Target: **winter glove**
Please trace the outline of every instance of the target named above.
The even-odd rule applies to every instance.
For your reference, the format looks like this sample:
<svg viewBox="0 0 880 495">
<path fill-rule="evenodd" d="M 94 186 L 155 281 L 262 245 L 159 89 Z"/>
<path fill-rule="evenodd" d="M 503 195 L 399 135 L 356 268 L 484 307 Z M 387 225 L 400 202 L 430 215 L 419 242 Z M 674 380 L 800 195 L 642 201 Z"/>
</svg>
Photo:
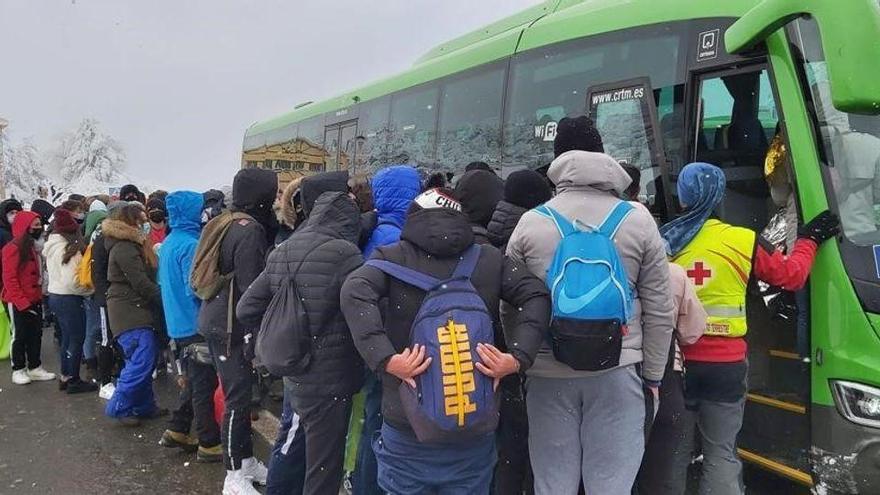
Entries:
<svg viewBox="0 0 880 495">
<path fill-rule="evenodd" d="M 838 216 L 827 210 L 825 210 L 809 222 L 798 229 L 798 237 L 813 240 L 817 245 L 821 245 L 825 241 L 840 234 L 840 221 Z"/>
</svg>

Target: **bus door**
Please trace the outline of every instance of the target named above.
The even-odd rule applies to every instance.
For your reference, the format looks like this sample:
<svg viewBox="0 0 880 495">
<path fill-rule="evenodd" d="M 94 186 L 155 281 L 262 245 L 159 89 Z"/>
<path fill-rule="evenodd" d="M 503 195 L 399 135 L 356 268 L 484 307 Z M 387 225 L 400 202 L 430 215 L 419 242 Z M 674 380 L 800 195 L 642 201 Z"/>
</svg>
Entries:
<svg viewBox="0 0 880 495">
<path fill-rule="evenodd" d="M 648 78 L 644 77 L 591 86 L 587 90 L 587 104 L 588 116 L 592 119 L 602 138 L 605 152 L 623 164 L 629 165 L 639 169 L 641 175 L 639 187 L 639 201 L 648 207 L 659 223 L 668 219 L 669 203 L 666 184 L 668 174 L 664 149 L 660 135 L 654 95 Z"/>
<path fill-rule="evenodd" d="M 717 210 L 720 219 L 730 224 L 749 228 L 778 245 L 785 246 L 785 222 L 796 224 L 798 217 L 792 172 L 785 178 L 788 188 L 775 186 L 772 196 L 765 174 L 765 162 L 777 132 L 785 144 L 784 122 L 781 116 L 768 65 L 762 59 L 693 74 L 690 83 L 689 119 L 687 124 L 689 161 L 707 162 L 723 168 L 727 182 L 724 201 Z M 749 386 L 743 426 L 739 438 L 740 456 L 744 460 L 803 484 L 810 484 L 808 448 L 810 444 L 809 421 L 806 408 L 809 403 L 809 366 L 801 357 L 803 349 L 808 349 L 808 296 L 778 290 L 759 283 L 750 290 L 747 302 L 749 357 Z M 784 159 L 777 166 L 790 170 L 792 164 Z"/>
<path fill-rule="evenodd" d="M 356 147 L 357 124 L 357 120 L 353 120 L 325 127 L 324 146 L 327 156 L 325 166 L 326 171 L 348 170 L 354 163 L 354 159 Z"/>
</svg>

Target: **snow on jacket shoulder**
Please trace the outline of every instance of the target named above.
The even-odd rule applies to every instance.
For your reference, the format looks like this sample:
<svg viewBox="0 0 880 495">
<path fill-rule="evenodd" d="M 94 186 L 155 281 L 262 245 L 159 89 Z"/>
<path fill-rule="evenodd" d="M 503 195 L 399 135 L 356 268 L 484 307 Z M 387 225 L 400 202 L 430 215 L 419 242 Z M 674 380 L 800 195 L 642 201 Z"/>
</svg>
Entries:
<svg viewBox="0 0 880 495">
<path fill-rule="evenodd" d="M 410 338 L 412 323 L 426 295 L 423 291 L 394 279 L 372 266 L 364 265 L 349 276 L 342 290 L 342 308 L 351 329 L 355 344 L 369 367 L 378 372 L 383 381 L 382 411 L 386 421 L 398 428 L 409 429 L 398 392 L 399 379 L 383 371 L 389 357 L 411 345 Z M 506 340 L 509 351 L 518 359 L 523 370 L 528 369 L 545 337 L 550 315 L 550 302 L 546 287 L 521 264 L 505 257 L 495 247 L 481 246 L 481 254 L 471 280 L 493 318 L 496 334 L 496 344 L 501 345 Z M 409 213 L 400 242 L 376 249 L 374 259 L 384 259 L 441 279 L 449 277 L 459 262 L 461 253 L 474 244 L 474 236 L 468 219 L 463 213 L 447 209 L 429 209 Z M 521 310 L 516 312 L 516 324 L 508 325 L 506 338 L 500 336 L 501 329 L 499 307 L 502 300 Z M 385 315 L 380 310 L 380 302 L 387 299 Z"/>
<path fill-rule="evenodd" d="M 178 339 L 196 335 L 199 305 L 199 300 L 192 290 L 189 280 L 191 269 L 201 230 L 201 214 L 203 206 L 202 194 L 191 191 L 177 191 L 170 194 L 165 201 L 168 214 L 168 220 L 171 231 L 165 239 L 159 254 L 158 280 L 161 287 L 161 293 L 168 334 L 171 338 Z"/>
<path fill-rule="evenodd" d="M 18 311 L 23 311 L 36 304 L 40 303 L 43 297 L 41 279 L 40 255 L 34 250 L 30 260 L 23 265 L 19 267 L 19 248 L 17 242 L 11 241 L 2 247 L 2 278 L 3 282 L 2 295 L 2 300 L 7 303 L 12 303 Z M 17 237 L 26 234 L 33 220 L 39 218 L 36 213 L 26 211 L 18 213 L 12 225 L 12 233 Z"/>
<path fill-rule="evenodd" d="M 237 306 L 237 318 L 251 328 L 258 328 L 273 296 L 293 278 L 306 310 L 309 328 L 295 330 L 312 336 L 311 363 L 307 372 L 287 378 L 296 384 L 297 393 L 310 396 L 332 396 L 353 394 L 361 387 L 363 380 L 363 366 L 340 308 L 340 291 L 347 276 L 363 263 L 363 258 L 356 244 L 360 230 L 360 214 L 354 202 L 342 192 L 329 192 L 319 196 L 306 223 L 270 254 L 265 269 L 243 295 Z M 290 315 L 288 321 L 297 322 L 297 315 Z"/>
<path fill-rule="evenodd" d="M 377 224 L 363 250 L 364 256 L 369 258 L 375 248 L 397 242 L 405 221 L 407 211 L 414 198 L 420 193 L 421 185 L 418 172 L 411 166 L 393 166 L 380 170 L 372 181 L 371 186 L 378 217 Z"/>
<path fill-rule="evenodd" d="M 628 274 L 629 282 L 637 295 L 620 359 L 620 367 L 643 362 L 643 377 L 649 380 L 660 381 L 665 371 L 673 326 L 673 307 L 669 289 L 669 271 L 664 244 L 654 220 L 645 208 L 635 208 L 623 222 L 615 237 L 615 245 Z M 589 225 L 598 225 L 619 201 L 619 196 L 631 182 L 628 175 L 613 158 L 605 154 L 580 151 L 569 151 L 556 158 L 550 165 L 548 176 L 557 188 L 557 195 L 546 204 L 571 220 L 578 220 Z M 508 243 L 507 254 L 526 265 L 532 273 L 543 279 L 560 240 L 560 236 L 553 222 L 537 213 L 530 211 L 523 215 Z M 545 344 L 529 374 L 550 378 L 570 378 L 589 376 L 591 372 L 576 371 L 555 359 Z"/>
<path fill-rule="evenodd" d="M 77 274 L 82 257 L 82 253 L 76 253 L 67 263 L 63 263 L 64 255 L 68 242 L 61 234 L 50 234 L 43 248 L 43 255 L 46 261 L 48 277 L 48 293 L 58 295 L 72 295 L 83 296 L 90 295 L 92 291 L 79 285 L 77 281 Z"/>
</svg>

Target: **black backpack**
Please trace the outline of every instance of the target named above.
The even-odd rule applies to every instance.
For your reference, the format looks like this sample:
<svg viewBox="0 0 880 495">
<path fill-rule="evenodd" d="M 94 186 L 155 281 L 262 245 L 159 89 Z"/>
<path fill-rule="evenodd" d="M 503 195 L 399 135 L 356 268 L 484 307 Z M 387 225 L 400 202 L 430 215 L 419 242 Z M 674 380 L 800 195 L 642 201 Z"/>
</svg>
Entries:
<svg viewBox="0 0 880 495">
<path fill-rule="evenodd" d="M 292 276 L 288 278 L 275 294 L 266 309 L 256 341 L 256 357 L 259 363 L 275 376 L 292 376 L 304 373 L 311 363 L 311 340 L 308 314 L 295 281 L 296 275 L 302 265 L 302 261 Z"/>
</svg>

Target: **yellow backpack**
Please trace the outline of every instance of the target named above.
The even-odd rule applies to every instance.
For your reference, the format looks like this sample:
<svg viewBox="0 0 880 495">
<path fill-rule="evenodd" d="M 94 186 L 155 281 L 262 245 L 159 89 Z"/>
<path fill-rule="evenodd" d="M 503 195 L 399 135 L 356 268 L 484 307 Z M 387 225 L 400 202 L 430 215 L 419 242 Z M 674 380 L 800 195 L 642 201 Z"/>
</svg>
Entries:
<svg viewBox="0 0 880 495">
<path fill-rule="evenodd" d="M 83 288 L 93 290 L 94 288 L 92 277 L 91 263 L 92 259 L 92 249 L 93 245 L 91 242 L 86 249 L 78 266 L 76 278 L 77 284 Z"/>
</svg>

